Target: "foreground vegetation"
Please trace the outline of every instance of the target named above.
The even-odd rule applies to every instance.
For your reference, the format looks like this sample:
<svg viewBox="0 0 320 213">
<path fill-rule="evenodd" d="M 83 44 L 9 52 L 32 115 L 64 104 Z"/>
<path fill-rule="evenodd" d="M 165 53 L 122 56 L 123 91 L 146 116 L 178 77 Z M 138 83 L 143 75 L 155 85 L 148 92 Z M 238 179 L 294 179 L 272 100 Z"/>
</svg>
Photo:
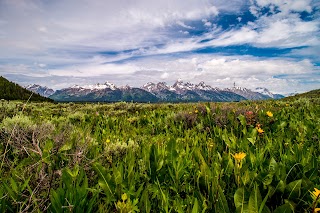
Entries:
<svg viewBox="0 0 320 213">
<path fill-rule="evenodd" d="M 298 100 L 230 103 L 162 104 L 143 104 L 127 103 L 105 104 L 71 104 L 36 103 L 2 102 L 0 106 L 0 152 L 1 156 L 0 181 L 0 212 L 185 212 L 282 212 L 315 212 L 319 209 L 320 179 L 319 175 L 320 151 L 320 99 L 316 98 L 311 99 L 303 98 Z"/>
</svg>

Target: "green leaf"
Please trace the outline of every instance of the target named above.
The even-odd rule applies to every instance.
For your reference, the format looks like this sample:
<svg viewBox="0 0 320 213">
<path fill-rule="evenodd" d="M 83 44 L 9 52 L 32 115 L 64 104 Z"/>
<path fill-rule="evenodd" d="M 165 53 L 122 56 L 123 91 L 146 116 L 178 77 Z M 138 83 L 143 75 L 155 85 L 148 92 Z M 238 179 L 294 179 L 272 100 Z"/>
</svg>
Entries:
<svg viewBox="0 0 320 213">
<path fill-rule="evenodd" d="M 263 184 L 267 186 L 271 184 L 273 180 L 273 176 L 275 175 L 272 174 L 267 174 L 263 179 L 263 181 L 262 179 Z"/>
<path fill-rule="evenodd" d="M 79 170 L 79 165 L 76 165 L 72 170 L 68 168 L 66 168 L 66 172 L 74 179 L 78 176 Z"/>
<path fill-rule="evenodd" d="M 288 199 L 293 198 L 295 198 L 300 197 L 301 191 L 301 189 L 302 179 L 297 180 L 293 181 L 286 186 L 286 189 L 289 193 Z"/>
<path fill-rule="evenodd" d="M 283 193 L 285 191 L 286 185 L 284 181 L 282 180 L 280 180 L 277 186 L 277 189 L 281 192 Z"/>
<path fill-rule="evenodd" d="M 270 196 L 270 194 L 272 194 L 274 190 L 272 186 L 268 186 L 268 192 L 267 194 L 260 205 L 259 209 L 259 213 L 271 213 L 270 209 L 265 205 L 267 201 Z"/>
<path fill-rule="evenodd" d="M 70 142 L 68 142 L 64 144 L 59 150 L 59 152 L 71 150 L 69 149 L 72 149 L 72 143 Z"/>
<path fill-rule="evenodd" d="M 247 138 L 249 142 L 253 145 L 255 144 L 255 139 L 253 138 Z"/>
<path fill-rule="evenodd" d="M 171 138 L 167 144 L 167 155 L 169 156 L 169 160 L 172 160 L 178 156 L 178 154 L 176 150 L 176 140 L 173 138 Z"/>
<path fill-rule="evenodd" d="M 13 178 L 10 178 L 9 181 L 10 181 L 10 185 L 14 192 L 18 194 L 19 193 L 18 186 L 16 182 Z"/>
<path fill-rule="evenodd" d="M 199 211 L 199 207 L 197 198 L 195 198 L 193 208 L 192 209 L 192 213 L 198 213 Z"/>
<path fill-rule="evenodd" d="M 247 211 L 248 209 L 248 205 L 249 193 L 246 192 L 243 187 L 237 189 L 234 195 L 234 203 L 236 207 L 238 213 L 239 212 L 243 212 L 245 210 Z"/>
<path fill-rule="evenodd" d="M 270 161 L 269 168 L 269 172 L 273 173 L 272 174 L 276 173 L 276 172 L 278 168 L 278 164 L 273 157 L 272 157 Z"/>
<path fill-rule="evenodd" d="M 241 124 L 241 125 L 246 126 L 246 120 L 245 116 L 241 114 L 242 115 L 240 115 L 237 117 Z"/>
<path fill-rule="evenodd" d="M 285 121 L 282 121 L 279 125 L 278 124 L 279 128 L 283 129 L 284 128 L 288 125 L 287 124 Z"/>
<path fill-rule="evenodd" d="M 249 183 L 249 182 L 251 179 L 249 170 L 246 170 L 242 176 L 241 177 L 242 183 L 243 181 L 244 186 Z"/>
<path fill-rule="evenodd" d="M 217 211 L 215 212 L 219 212 L 226 213 L 230 212 L 226 198 L 219 184 L 218 187 L 218 200 L 216 208 Z"/>
<path fill-rule="evenodd" d="M 293 213 L 293 209 L 292 211 L 291 206 L 289 203 L 285 203 L 287 204 L 284 204 L 275 209 L 276 210 L 272 213 Z"/>
<path fill-rule="evenodd" d="M 254 187 L 254 188 L 250 195 L 248 207 L 249 209 L 249 213 L 258 213 L 259 211 L 260 206 L 262 201 L 261 195 L 258 187 L 256 183 Z"/>
<path fill-rule="evenodd" d="M 164 161 L 162 158 L 158 163 L 157 167 L 157 171 L 161 170 L 162 167 L 164 163 Z"/>
<path fill-rule="evenodd" d="M 150 175 L 152 180 L 155 181 L 156 179 L 157 171 L 156 173 L 157 169 L 157 155 L 156 153 L 157 151 L 154 144 L 152 144 L 150 151 L 149 161 L 150 163 Z"/>
</svg>

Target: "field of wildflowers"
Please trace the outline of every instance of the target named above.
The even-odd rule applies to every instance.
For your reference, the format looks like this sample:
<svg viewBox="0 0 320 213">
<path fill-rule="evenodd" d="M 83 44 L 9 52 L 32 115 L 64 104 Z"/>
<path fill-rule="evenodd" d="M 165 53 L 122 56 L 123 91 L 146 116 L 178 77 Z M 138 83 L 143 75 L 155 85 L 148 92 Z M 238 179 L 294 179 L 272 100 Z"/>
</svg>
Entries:
<svg viewBox="0 0 320 213">
<path fill-rule="evenodd" d="M 158 104 L 119 103 L 112 104 L 32 103 L 7 102 L 0 106 L 0 183 L 0 212 L 163 212 L 217 212 L 221 213 L 234 212 L 265 213 L 316 212 L 320 211 L 320 128 L 320 98 L 301 98 L 296 100 L 228 103 Z"/>
</svg>

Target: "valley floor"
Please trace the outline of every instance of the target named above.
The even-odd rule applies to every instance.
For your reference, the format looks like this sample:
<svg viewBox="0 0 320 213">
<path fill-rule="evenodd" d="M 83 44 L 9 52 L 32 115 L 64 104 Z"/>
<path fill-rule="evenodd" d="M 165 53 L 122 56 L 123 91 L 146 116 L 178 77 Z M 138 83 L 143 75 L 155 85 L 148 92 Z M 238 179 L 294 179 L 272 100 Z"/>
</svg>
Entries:
<svg viewBox="0 0 320 213">
<path fill-rule="evenodd" d="M 0 212 L 186 212 L 315 212 L 320 206 L 319 196 L 320 182 L 319 170 L 320 158 L 320 98 L 300 98 L 288 101 L 282 100 L 230 103 L 156 104 L 122 103 L 108 104 L 41 103 L 25 103 L 14 101 L 0 103 L 0 152 L 1 156 L 0 179 Z"/>
</svg>

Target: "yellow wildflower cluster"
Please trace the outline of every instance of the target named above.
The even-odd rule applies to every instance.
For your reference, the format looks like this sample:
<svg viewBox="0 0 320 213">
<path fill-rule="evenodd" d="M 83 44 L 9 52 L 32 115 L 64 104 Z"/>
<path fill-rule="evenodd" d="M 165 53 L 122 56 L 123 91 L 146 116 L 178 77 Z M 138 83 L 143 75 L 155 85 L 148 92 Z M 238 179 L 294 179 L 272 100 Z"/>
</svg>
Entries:
<svg viewBox="0 0 320 213">
<path fill-rule="evenodd" d="M 259 127 L 256 127 L 257 130 L 259 134 L 263 134 L 264 132 L 264 130 Z"/>
<path fill-rule="evenodd" d="M 273 113 L 269 111 L 266 112 L 266 113 L 268 117 L 273 117 Z"/>
<path fill-rule="evenodd" d="M 317 203 L 320 198 L 320 190 L 316 188 L 313 189 L 315 190 L 309 193 L 311 193 L 311 197 L 312 197 L 314 203 L 313 204 L 313 208 L 312 213 L 319 212 L 320 212 L 320 208 L 315 208 L 315 207 Z"/>
<path fill-rule="evenodd" d="M 320 195 L 320 190 L 316 188 L 313 189 L 315 190 L 311 192 L 311 195 L 314 200 L 316 200 Z"/>
<path fill-rule="evenodd" d="M 236 154 L 232 155 L 237 162 L 241 162 L 246 156 L 246 154 L 242 152 L 238 153 L 234 153 Z"/>
</svg>

